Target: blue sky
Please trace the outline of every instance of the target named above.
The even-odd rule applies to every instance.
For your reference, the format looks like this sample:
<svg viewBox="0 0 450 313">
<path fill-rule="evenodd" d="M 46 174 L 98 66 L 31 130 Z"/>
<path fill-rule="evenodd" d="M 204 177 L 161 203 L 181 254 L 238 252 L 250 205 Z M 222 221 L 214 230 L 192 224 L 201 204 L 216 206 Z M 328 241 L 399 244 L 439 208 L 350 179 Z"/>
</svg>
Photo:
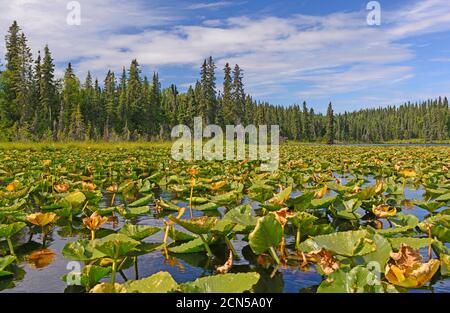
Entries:
<svg viewBox="0 0 450 313">
<path fill-rule="evenodd" d="M 284 105 L 306 101 L 318 111 L 324 112 L 328 103 L 333 102 L 336 112 L 351 111 L 362 108 L 401 104 L 407 101 L 416 101 L 450 94 L 450 7 L 447 0 L 381 0 L 381 26 L 367 26 L 367 1 L 355 0 L 238 0 L 170 1 L 150 0 L 80 0 L 81 26 L 71 26 L 66 23 L 68 0 L 0 0 L 0 33 L 5 34 L 12 21 L 16 19 L 27 35 L 34 54 L 47 42 L 57 63 L 59 76 L 69 60 L 83 81 L 88 69 L 102 81 L 109 68 L 119 74 L 123 66 L 128 66 L 131 59 L 138 58 L 144 73 L 150 77 L 153 71 L 158 71 L 165 87 L 175 82 L 182 91 L 198 79 L 201 61 L 211 54 L 217 62 L 217 87 L 222 85 L 222 68 L 226 62 L 237 63 L 244 69 L 246 90 L 258 100 Z M 0 57 L 4 50 L 4 44 L 0 43 Z"/>
</svg>

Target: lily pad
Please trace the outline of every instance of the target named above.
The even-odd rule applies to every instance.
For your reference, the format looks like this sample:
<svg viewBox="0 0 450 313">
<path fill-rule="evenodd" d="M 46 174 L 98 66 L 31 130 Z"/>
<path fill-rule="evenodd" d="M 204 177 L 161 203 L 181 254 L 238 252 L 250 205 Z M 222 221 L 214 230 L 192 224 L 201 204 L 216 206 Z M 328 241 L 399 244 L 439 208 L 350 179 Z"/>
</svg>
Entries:
<svg viewBox="0 0 450 313">
<path fill-rule="evenodd" d="M 130 293 L 166 293 L 174 290 L 178 288 L 178 284 L 168 272 L 159 272 L 148 277 L 143 279 L 137 280 L 133 280 L 129 281 L 124 284 L 125 289 Z"/>
<path fill-rule="evenodd" d="M 219 275 L 209 276 L 200 278 L 192 282 L 180 285 L 181 292 L 192 293 L 242 293 L 246 291 L 251 291 L 254 285 L 259 281 L 260 277 L 259 273 L 253 272 L 248 273 L 230 273 Z"/>
</svg>

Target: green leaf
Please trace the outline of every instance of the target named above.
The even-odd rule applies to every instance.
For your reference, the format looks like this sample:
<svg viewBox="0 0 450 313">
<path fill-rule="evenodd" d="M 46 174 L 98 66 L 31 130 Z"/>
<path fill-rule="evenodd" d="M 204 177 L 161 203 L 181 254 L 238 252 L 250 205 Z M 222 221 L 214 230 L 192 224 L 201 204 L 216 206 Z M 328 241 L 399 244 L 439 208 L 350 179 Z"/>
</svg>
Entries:
<svg viewBox="0 0 450 313">
<path fill-rule="evenodd" d="M 428 234 L 428 229 L 427 225 L 431 223 L 432 227 L 431 230 L 432 236 L 437 238 L 441 241 L 445 243 L 450 242 L 450 215 L 444 214 L 437 214 L 426 219 L 421 223 L 419 225 L 419 229 L 424 233 Z"/>
<path fill-rule="evenodd" d="M 114 259 L 119 257 L 126 256 L 128 252 L 130 252 L 140 244 L 140 242 L 133 239 L 125 235 L 121 234 L 112 234 L 105 237 L 94 241 L 95 249 L 105 254 L 105 255 Z"/>
<path fill-rule="evenodd" d="M 8 255 L 10 256 L 0 257 L 0 271 L 2 271 L 8 266 L 13 263 L 16 259 L 16 257 L 14 256 Z"/>
<path fill-rule="evenodd" d="M 22 199 L 21 198 L 18 202 L 10 206 L 4 207 L 0 207 L 0 212 L 3 211 L 7 211 L 9 212 L 16 211 L 22 208 L 23 205 L 26 204 L 26 200 Z"/>
<path fill-rule="evenodd" d="M 194 210 L 195 209 L 199 211 L 211 211 L 215 210 L 220 206 L 217 204 L 212 202 L 208 202 L 208 203 L 201 205 L 195 206 Z"/>
<path fill-rule="evenodd" d="M 9 238 L 13 236 L 13 235 L 17 233 L 25 227 L 26 227 L 26 223 L 20 222 L 14 222 L 16 223 L 6 224 L 0 224 L 0 238 Z"/>
<path fill-rule="evenodd" d="M 282 228 L 279 222 L 275 218 L 274 214 L 270 214 L 265 216 L 258 219 L 255 229 L 249 234 L 249 243 L 251 248 L 255 254 L 260 254 L 266 252 L 269 248 L 273 248 L 277 247 L 280 243 L 282 239 Z"/>
<path fill-rule="evenodd" d="M 128 292 L 135 293 L 166 293 L 174 290 L 178 288 L 178 284 L 168 272 L 163 272 L 161 271 L 146 278 L 138 280 L 132 280 L 125 283 L 124 286 Z"/>
<path fill-rule="evenodd" d="M 137 200 L 128 205 L 128 207 L 140 207 L 148 205 L 148 204 L 154 200 L 154 195 L 152 194 L 150 194 Z"/>
<path fill-rule="evenodd" d="M 321 198 L 322 199 L 313 199 L 311 202 L 311 206 L 316 209 L 323 208 L 328 208 L 337 198 L 337 196 L 335 194 L 334 196 Z"/>
<path fill-rule="evenodd" d="M 67 243 L 64 247 L 62 251 L 62 255 L 66 258 L 73 260 L 80 261 L 88 261 L 93 260 L 104 257 L 106 255 L 95 249 L 94 242 L 86 240 L 78 240 L 78 241 Z"/>
<path fill-rule="evenodd" d="M 376 247 L 375 251 L 369 253 L 363 256 L 363 258 L 366 263 L 373 262 L 377 262 L 380 266 L 381 269 L 383 269 L 390 258 L 390 255 L 392 251 L 391 245 L 389 241 L 384 237 L 374 232 L 372 240 L 373 239 L 376 246 Z"/>
<path fill-rule="evenodd" d="M 86 201 L 86 197 L 83 192 L 79 191 L 74 191 L 69 194 L 61 200 L 61 204 L 65 207 L 71 208 L 74 209 L 81 208 L 85 201 Z"/>
<path fill-rule="evenodd" d="M 154 234 L 158 233 L 161 229 L 157 227 L 148 226 L 144 225 L 138 225 L 126 224 L 120 229 L 119 233 L 127 236 L 133 239 L 140 241 Z"/>
<path fill-rule="evenodd" d="M 169 236 L 172 240 L 177 241 L 188 241 L 192 240 L 196 238 L 197 237 L 193 235 L 188 233 L 183 232 L 172 227 L 169 232 Z"/>
<path fill-rule="evenodd" d="M 447 192 L 447 193 L 440 196 L 435 199 L 435 201 L 442 202 L 446 202 L 450 201 L 450 192 Z"/>
<path fill-rule="evenodd" d="M 394 217 L 389 217 L 388 220 L 392 223 L 394 227 L 392 228 L 382 229 L 376 231 L 381 234 L 387 236 L 389 236 L 405 232 L 417 226 L 419 222 L 419 220 L 416 216 L 412 215 L 408 215 L 398 214 Z"/>
<path fill-rule="evenodd" d="M 241 205 L 230 210 L 223 216 L 223 220 L 229 220 L 232 222 L 242 226 L 247 227 L 256 225 L 257 221 L 257 218 L 253 216 L 252 209 L 250 205 Z"/>
<path fill-rule="evenodd" d="M 168 248 L 169 251 L 175 253 L 184 254 L 189 253 L 193 253 L 204 252 L 205 248 L 202 239 L 198 237 L 197 238 L 182 244 Z"/>
<path fill-rule="evenodd" d="M 305 193 L 299 196 L 289 199 L 287 203 L 289 207 L 293 206 L 294 210 L 297 211 L 304 211 L 310 207 L 311 206 L 311 202 L 314 198 L 315 195 L 314 192 L 308 192 L 310 193 Z"/>
<path fill-rule="evenodd" d="M 379 293 L 384 292 L 384 289 L 376 274 L 372 272 L 367 268 L 362 266 L 356 266 L 348 272 L 344 270 L 338 270 L 329 275 L 327 279 L 323 280 L 317 290 L 318 293 L 365 293 L 372 292 Z"/>
<path fill-rule="evenodd" d="M 352 256 L 363 255 L 376 251 L 376 245 L 374 240 L 369 239 L 369 233 L 365 230 L 359 230 L 357 231 L 353 231 L 339 232 L 326 235 L 318 236 L 308 239 L 300 244 L 303 251 L 309 252 L 314 250 L 318 250 L 322 248 L 329 250 L 337 254 L 350 257 Z"/>
<path fill-rule="evenodd" d="M 169 215 L 168 218 L 172 221 L 178 224 L 187 230 L 193 233 L 198 234 L 205 234 L 207 233 L 217 224 L 218 220 L 216 217 L 211 217 L 205 216 L 197 217 L 189 219 L 177 219 L 176 217 Z"/>
<path fill-rule="evenodd" d="M 78 278 L 80 282 L 80 285 L 84 287 L 89 290 L 99 282 L 103 278 L 107 276 L 111 272 L 111 267 L 103 267 L 95 265 L 88 265 L 83 268 L 82 273 L 75 273 L 72 275 L 76 275 L 79 277 L 72 277 L 74 278 Z M 63 282 L 68 282 L 68 275 L 72 274 L 67 274 L 62 277 Z"/>
<path fill-rule="evenodd" d="M 450 255 L 446 254 L 442 254 L 438 257 L 440 257 L 441 265 L 441 269 L 440 271 L 442 276 L 450 276 Z"/>
<path fill-rule="evenodd" d="M 204 204 L 209 202 L 210 200 L 208 198 L 198 197 L 192 197 L 192 204 Z M 188 198 L 185 200 L 188 202 L 191 200 Z"/>
<path fill-rule="evenodd" d="M 437 210 L 445 205 L 445 203 L 439 202 L 429 202 L 421 200 L 415 200 L 414 203 L 414 205 L 426 210 L 431 213 L 435 212 Z"/>
<path fill-rule="evenodd" d="M 192 282 L 187 283 L 180 285 L 181 291 L 189 293 L 193 292 L 196 293 L 242 293 L 246 291 L 251 291 L 254 285 L 259 281 L 260 277 L 259 273 L 253 272 L 248 273 L 229 273 L 221 275 L 208 276 L 200 278 Z"/>
<path fill-rule="evenodd" d="M 216 196 L 211 199 L 212 202 L 215 203 L 222 205 L 226 205 L 237 201 L 237 195 L 238 195 L 236 191 L 232 191 L 222 194 Z"/>
<path fill-rule="evenodd" d="M 392 247 L 395 251 L 400 249 L 400 245 L 403 244 L 407 245 L 415 249 L 418 249 L 429 246 L 434 242 L 434 240 L 430 238 L 423 238 L 403 237 L 397 237 L 393 238 L 388 238 L 389 242 L 391 243 Z"/>
<path fill-rule="evenodd" d="M 131 218 L 141 215 L 146 214 L 150 212 L 150 210 L 149 206 L 142 206 L 140 207 L 130 207 L 127 209 L 126 209 L 122 207 L 117 207 L 117 211 L 124 217 L 128 219 Z"/>
</svg>

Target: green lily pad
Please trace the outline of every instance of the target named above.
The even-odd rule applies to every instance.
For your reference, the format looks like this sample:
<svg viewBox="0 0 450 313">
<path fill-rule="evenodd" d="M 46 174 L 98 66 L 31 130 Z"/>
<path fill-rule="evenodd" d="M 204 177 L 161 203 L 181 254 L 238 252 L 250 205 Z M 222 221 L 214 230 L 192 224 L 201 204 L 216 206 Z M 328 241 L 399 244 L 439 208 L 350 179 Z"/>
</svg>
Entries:
<svg viewBox="0 0 450 313">
<path fill-rule="evenodd" d="M 144 225 L 138 225 L 126 224 L 120 229 L 119 233 L 127 236 L 133 239 L 140 241 L 154 234 L 158 233 L 161 229 L 157 227 L 148 226 Z"/>
<path fill-rule="evenodd" d="M 9 238 L 20 231 L 25 227 L 26 227 L 26 223 L 20 222 L 14 222 L 16 223 L 6 224 L 0 224 L 0 238 Z"/>
<path fill-rule="evenodd" d="M 124 286 L 128 292 L 135 293 L 166 293 L 174 290 L 178 288 L 178 284 L 168 272 L 159 272 L 148 277 L 143 279 L 137 280 L 132 280 L 125 283 Z"/>
<path fill-rule="evenodd" d="M 385 292 L 385 288 L 377 276 L 377 274 L 362 266 L 356 266 L 348 272 L 344 270 L 338 270 L 330 275 L 328 278 L 321 283 L 317 290 L 318 293 L 370 293 L 368 292 L 377 293 L 381 293 Z M 390 292 L 394 292 L 395 288 L 389 288 Z"/>
<path fill-rule="evenodd" d="M 260 277 L 259 273 L 253 272 L 248 273 L 226 273 L 228 274 L 209 276 L 200 278 L 192 282 L 187 283 L 180 285 L 180 291 L 188 293 L 242 293 L 246 291 L 251 291 L 254 285 L 259 281 Z"/>
<path fill-rule="evenodd" d="M 66 258 L 73 260 L 80 261 L 89 261 L 104 257 L 106 255 L 95 249 L 94 241 L 83 240 L 79 240 L 74 242 L 70 242 L 65 245 L 62 251 L 62 255 Z"/>
<path fill-rule="evenodd" d="M 376 245 L 373 239 L 369 239 L 370 236 L 366 230 L 360 230 L 356 231 L 339 232 L 326 235 L 318 236 L 308 239 L 300 244 L 300 248 L 304 251 L 309 252 L 314 250 L 318 250 L 322 248 L 329 250 L 337 254 L 350 257 L 360 255 L 360 256 L 376 251 Z"/>
<path fill-rule="evenodd" d="M 388 238 L 388 239 L 391 244 L 393 249 L 398 250 L 400 249 L 400 245 L 403 244 L 407 245 L 415 249 L 418 249 L 429 246 L 434 242 L 434 240 L 430 238 L 423 238 L 403 237 L 397 237 L 393 238 Z"/>
<path fill-rule="evenodd" d="M 388 220 L 393 224 L 393 228 L 381 229 L 377 232 L 383 235 L 388 236 L 394 235 L 405 232 L 417 226 L 419 222 L 419 220 L 416 216 L 412 215 L 397 214 L 395 217 L 389 217 Z"/>
<path fill-rule="evenodd" d="M 197 217 L 187 220 L 181 219 L 177 219 L 177 218 L 173 216 L 169 216 L 168 218 L 172 221 L 178 224 L 187 230 L 195 234 L 205 234 L 207 233 L 217 224 L 218 220 L 216 217 L 209 217 L 207 216 Z"/>
<path fill-rule="evenodd" d="M 141 207 L 147 205 L 154 200 L 154 195 L 152 194 L 150 194 L 137 200 L 128 205 L 128 207 Z"/>
<path fill-rule="evenodd" d="M 282 239 L 282 229 L 281 225 L 275 218 L 274 214 L 270 214 L 258 219 L 257 223 L 253 231 L 249 235 L 249 243 L 251 248 L 255 254 L 260 254 L 265 252 L 271 248 L 276 248 L 280 243 Z"/>
<path fill-rule="evenodd" d="M 123 234 L 112 234 L 105 237 L 94 241 L 95 249 L 99 251 L 105 255 L 112 258 L 116 258 L 125 256 L 140 244 L 139 241 L 133 239 Z"/>
<path fill-rule="evenodd" d="M 450 242 L 450 215 L 444 214 L 437 214 L 426 219 L 422 222 L 419 225 L 420 230 L 428 235 L 428 229 L 427 224 L 432 226 L 431 230 L 432 236 L 438 239 L 443 242 Z"/>
<path fill-rule="evenodd" d="M 83 192 L 79 191 L 74 191 L 69 194 L 61 200 L 60 204 L 64 206 L 65 207 L 73 208 L 74 209 L 81 208 L 85 201 L 86 201 L 86 197 Z"/>
</svg>

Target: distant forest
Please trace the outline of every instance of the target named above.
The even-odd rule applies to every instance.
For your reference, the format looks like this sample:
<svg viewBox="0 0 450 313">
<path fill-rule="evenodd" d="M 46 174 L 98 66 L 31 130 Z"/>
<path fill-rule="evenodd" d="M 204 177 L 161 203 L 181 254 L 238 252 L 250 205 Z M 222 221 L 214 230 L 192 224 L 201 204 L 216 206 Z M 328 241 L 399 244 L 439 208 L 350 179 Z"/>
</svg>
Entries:
<svg viewBox="0 0 450 313">
<path fill-rule="evenodd" d="M 302 105 L 280 106 L 254 100 L 244 89 L 243 70 L 237 65 L 231 67 L 226 63 L 222 92 L 217 92 L 215 72 L 216 68 L 212 56 L 205 60 L 201 67 L 199 80 L 184 93 L 178 91 L 174 84 L 162 90 L 157 72 L 149 78 L 142 73 L 138 60 L 133 60 L 128 68 L 117 74 L 109 70 L 102 82 L 88 74 L 83 81 L 76 77 L 72 64 L 68 64 L 63 78 L 57 79 L 54 74 L 55 66 L 48 45 L 34 59 L 27 43 L 27 38 L 15 21 L 9 29 L 6 38 L 5 62 L 0 73 L 0 141 L 34 141 L 49 140 L 60 141 L 105 140 L 109 141 L 132 140 L 164 140 L 169 138 L 171 128 L 178 124 L 192 125 L 194 116 L 202 116 L 205 122 L 221 125 L 233 124 L 280 125 L 281 135 L 285 138 L 310 142 L 361 142 L 365 143 L 420 139 L 429 142 L 450 139 L 450 112 L 447 97 L 435 99 L 420 103 L 407 103 L 398 107 L 389 107 L 334 114 L 331 102 L 326 115 L 317 113 L 304 102 Z"/>
</svg>

